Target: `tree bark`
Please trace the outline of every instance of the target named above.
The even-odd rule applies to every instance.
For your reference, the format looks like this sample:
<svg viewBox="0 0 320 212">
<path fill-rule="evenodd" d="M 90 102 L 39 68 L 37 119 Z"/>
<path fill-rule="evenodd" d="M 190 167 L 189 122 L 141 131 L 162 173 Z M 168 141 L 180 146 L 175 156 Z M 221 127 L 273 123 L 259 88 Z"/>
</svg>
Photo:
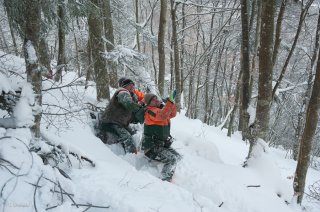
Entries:
<svg viewBox="0 0 320 212">
<path fill-rule="evenodd" d="M 167 0 L 161 0 L 160 3 L 161 4 L 160 13 L 159 29 L 158 36 L 158 45 L 159 63 L 159 67 L 158 84 L 158 88 L 161 96 L 165 95 L 164 94 L 164 89 L 165 69 L 165 42 L 164 44 L 165 36 L 166 24 L 167 4 Z"/>
<path fill-rule="evenodd" d="M 27 81 L 32 84 L 33 90 L 35 95 L 35 99 L 34 108 L 42 108 L 42 87 L 41 70 L 39 69 L 38 58 L 39 53 L 38 52 L 39 45 L 40 23 L 41 13 L 40 4 L 40 0 L 29 0 L 26 6 L 25 20 L 26 22 L 25 28 L 24 51 L 26 66 L 27 77 Z M 35 120 L 35 124 L 31 129 L 36 139 L 40 139 L 40 126 L 42 111 L 41 109 L 37 109 L 34 116 Z"/>
<path fill-rule="evenodd" d="M 241 97 L 242 115 L 241 113 L 242 119 L 242 128 L 241 126 L 242 132 L 242 136 L 244 140 L 247 136 L 248 130 L 248 125 L 250 116 L 247 110 L 248 110 L 250 99 L 249 93 L 250 87 L 249 82 L 250 84 L 250 70 L 249 63 L 250 65 L 249 50 L 249 26 L 248 7 L 247 9 L 248 4 L 247 0 L 241 0 L 241 12 L 242 34 L 241 51 L 242 55 L 241 67 L 242 77 L 242 90 L 241 88 L 242 93 Z"/>
<path fill-rule="evenodd" d="M 104 25 L 105 35 L 105 36 L 107 40 L 106 47 L 107 51 L 110 52 L 114 50 L 114 44 L 115 46 L 114 38 L 113 19 L 112 21 L 111 7 L 110 0 L 103 0 L 103 5 L 102 3 L 103 9 Z M 107 63 L 109 75 L 109 83 L 111 87 L 116 88 L 118 85 L 117 69 L 117 65 L 112 61 L 109 61 L 108 59 Z"/>
<path fill-rule="evenodd" d="M 65 55 L 65 27 L 66 29 L 65 22 L 65 17 L 66 13 L 65 8 L 65 0 L 59 0 L 58 5 L 58 17 L 59 21 L 58 26 L 58 40 L 59 46 L 58 53 L 57 70 L 54 78 L 56 82 L 62 80 L 62 71 L 66 70 L 65 69 L 66 64 Z"/>
<path fill-rule="evenodd" d="M 303 197 L 305 186 L 305 182 L 308 169 L 310 160 L 310 157 L 313 139 L 315 134 L 318 122 L 320 103 L 320 59 L 318 58 L 316 73 L 312 90 L 312 92 L 307 111 L 305 127 L 300 142 L 299 157 L 296 169 L 293 187 L 296 195 L 297 195 L 297 204 L 301 204 Z"/>
<path fill-rule="evenodd" d="M 96 11 L 92 11 L 89 16 L 88 21 L 89 28 L 90 50 L 91 48 L 92 59 L 94 70 L 96 84 L 97 96 L 97 100 L 99 101 L 102 99 L 110 99 L 109 82 L 106 70 L 106 63 L 103 54 L 105 50 L 103 41 L 102 37 L 103 29 L 103 24 L 101 16 L 101 5 L 99 4 L 99 0 L 90 0 L 96 7 Z"/>
<path fill-rule="evenodd" d="M 180 113 L 181 103 L 181 80 L 180 65 L 179 52 L 177 34 L 176 14 L 177 5 L 172 0 L 171 3 L 171 9 L 172 29 L 172 38 L 173 42 L 174 60 L 174 69 L 175 83 L 176 97 L 175 101 L 178 113 L 179 111 Z"/>
<path fill-rule="evenodd" d="M 139 22 L 139 0 L 135 0 L 135 18 L 136 24 L 137 26 Z M 140 44 L 139 31 L 138 26 L 136 28 L 136 40 L 137 48 L 138 52 L 141 52 Z"/>
<path fill-rule="evenodd" d="M 274 16 L 274 3 L 271 1 L 262 1 L 261 20 L 260 48 L 259 63 L 259 75 L 258 94 L 258 98 L 256 112 L 255 126 L 257 131 L 257 135 L 259 138 L 266 139 L 269 127 L 270 112 L 270 108 L 272 100 L 272 58 L 273 40 L 274 24 L 273 20 Z"/>
<path fill-rule="evenodd" d="M 279 47 L 280 47 L 281 39 L 280 37 L 282 24 L 284 14 L 287 2 L 287 0 L 282 0 L 282 4 L 281 4 L 277 20 L 276 26 L 275 37 L 275 41 L 273 51 L 272 60 L 273 66 L 275 65 L 278 53 Z"/>
<path fill-rule="evenodd" d="M 42 70 L 42 74 L 45 75 L 49 76 L 49 72 L 51 68 L 50 63 L 50 59 L 48 46 L 46 41 L 43 35 L 40 39 L 39 48 L 39 64 Z"/>
</svg>

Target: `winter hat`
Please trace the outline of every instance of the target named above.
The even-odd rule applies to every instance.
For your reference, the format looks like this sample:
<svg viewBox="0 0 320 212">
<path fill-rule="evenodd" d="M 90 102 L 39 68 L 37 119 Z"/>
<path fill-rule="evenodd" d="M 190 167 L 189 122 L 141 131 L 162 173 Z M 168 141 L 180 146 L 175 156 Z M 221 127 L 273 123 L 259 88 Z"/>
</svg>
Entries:
<svg viewBox="0 0 320 212">
<path fill-rule="evenodd" d="M 125 77 L 121 77 L 120 79 L 119 77 L 118 84 L 120 88 L 122 83 L 122 82 L 127 78 Z"/>
<path fill-rule="evenodd" d="M 151 101 L 154 97 L 158 97 L 156 95 L 151 93 L 147 93 L 146 95 L 145 93 L 144 100 L 144 101 L 146 105 L 149 105 Z"/>
<path fill-rule="evenodd" d="M 119 82 L 119 83 L 121 87 L 125 87 L 129 85 L 129 84 L 133 84 L 134 86 L 134 82 L 130 79 L 124 79 L 123 81 Z"/>
</svg>

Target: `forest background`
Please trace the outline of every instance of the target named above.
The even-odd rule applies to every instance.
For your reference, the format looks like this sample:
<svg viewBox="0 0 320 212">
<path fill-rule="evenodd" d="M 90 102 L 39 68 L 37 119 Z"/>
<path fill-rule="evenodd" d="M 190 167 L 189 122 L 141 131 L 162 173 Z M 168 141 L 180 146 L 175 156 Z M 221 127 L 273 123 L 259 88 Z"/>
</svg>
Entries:
<svg viewBox="0 0 320 212">
<path fill-rule="evenodd" d="M 35 101 L 31 102 L 34 118 L 34 124 L 24 124 L 31 127 L 35 141 L 41 138 L 40 126 L 61 128 L 67 127 L 71 117 L 76 118 L 79 110 L 103 110 L 104 106 L 101 102 L 110 99 L 110 90 L 117 87 L 118 78 L 125 76 L 134 80 L 137 88 L 145 92 L 154 92 L 163 97 L 173 90 L 177 91 L 176 103 L 179 110 L 186 109 L 185 115 L 191 119 L 198 119 L 207 124 L 227 129 L 230 137 L 236 131 L 241 131 L 244 140 L 248 140 L 250 144 L 248 160 L 261 138 L 271 147 L 284 148 L 292 159 L 298 161 L 294 185 L 298 197 L 297 201 L 301 203 L 308 166 L 320 167 L 314 158 L 320 156 L 319 129 L 318 125 L 320 69 L 319 54 L 320 15 L 318 1 L 276 0 L 272 1 L 248 0 L 235 1 L 223 0 L 200 0 L 184 1 L 150 0 L 146 1 L 104 0 L 56 0 L 52 1 L 30 0 L 1 0 L 0 50 L 4 53 L 1 57 L 1 77 L 9 78 L 18 73 L 4 67 L 12 55 L 19 56 L 25 59 L 25 67 L 15 67 L 25 70 L 27 77 L 19 76 L 31 83 Z M 73 103 L 82 100 L 75 97 L 68 106 L 61 106 L 58 101 L 54 104 L 42 103 L 42 96 L 54 89 L 60 89 L 67 86 L 76 89 L 79 83 L 87 87 L 96 87 L 96 101 L 85 102 L 86 108 L 74 110 Z M 12 112 L 22 92 L 22 87 L 17 86 L 14 91 L 5 89 L 2 82 L 0 101 L 1 109 L 8 112 L 1 119 L 1 127 L 21 127 Z M 74 72 L 78 77 L 68 85 L 63 84 L 65 73 Z M 53 79 L 51 88 L 42 89 L 43 82 Z"/>
</svg>

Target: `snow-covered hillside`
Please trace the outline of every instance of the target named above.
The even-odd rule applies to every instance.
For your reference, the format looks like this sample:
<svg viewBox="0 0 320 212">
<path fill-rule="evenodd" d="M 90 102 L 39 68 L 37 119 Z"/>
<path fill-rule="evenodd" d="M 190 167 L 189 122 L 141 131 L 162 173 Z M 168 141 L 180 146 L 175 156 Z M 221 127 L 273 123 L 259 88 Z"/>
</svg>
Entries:
<svg viewBox="0 0 320 212">
<path fill-rule="evenodd" d="M 34 203 L 40 212 L 55 205 L 60 205 L 49 210 L 53 211 L 83 211 L 87 206 L 72 207 L 73 202 L 67 195 L 59 194 L 59 186 L 52 183 L 46 178 L 60 183 L 64 191 L 70 193 L 77 204 L 90 204 L 109 208 L 96 208 L 92 207 L 89 211 L 180 211 L 239 211 L 243 212 L 258 211 L 264 212 L 275 211 L 302 211 L 294 202 L 292 187 L 292 178 L 295 168 L 295 162 L 289 159 L 285 159 L 285 152 L 270 148 L 265 155 L 259 158 L 247 168 L 242 168 L 242 163 L 248 151 L 248 146 L 240 139 L 240 135 L 236 135 L 231 138 L 226 137 L 226 133 L 216 128 L 207 126 L 196 120 L 190 120 L 180 113 L 172 122 L 172 133 L 176 140 L 173 146 L 183 155 L 183 159 L 178 165 L 173 183 L 163 182 L 157 178 L 161 165 L 146 160 L 141 152 L 137 155 L 117 155 L 92 134 L 92 129 L 87 125 L 74 122 L 71 130 L 61 133 L 59 137 L 47 131 L 43 134 L 46 139 L 62 144 L 64 151 L 70 151 L 87 157 L 94 161 L 94 167 L 84 161 L 80 169 L 77 165 L 64 169 L 72 180 L 64 178 L 56 169 L 52 169 L 49 165 L 44 166 L 40 158 L 34 153 L 30 154 L 26 149 L 31 136 L 27 129 L 5 130 L 1 128 L 1 157 L 13 163 L 21 169 L 17 175 L 25 175 L 20 177 L 14 177 L 5 169 L 1 168 L 1 211 L 35 211 Z M 320 175 L 318 171 L 310 169 L 308 175 L 308 184 L 314 183 Z M 320 206 L 304 201 L 308 211 L 317 211 Z M 55 187 L 57 195 L 51 191 Z M 63 197 L 65 202 L 60 206 Z M 37 190 L 35 185 L 40 186 Z"/>
<path fill-rule="evenodd" d="M 44 103 L 50 105 L 58 104 L 64 107 L 68 107 L 77 112 L 75 116 L 66 122 L 53 118 L 43 118 L 42 133 L 43 140 L 36 143 L 31 143 L 32 137 L 28 128 L 10 129 L 0 128 L 0 211 L 19 211 L 23 212 L 40 211 L 85 211 L 142 212 L 152 211 L 175 212 L 217 211 L 228 212 L 297 212 L 303 211 L 312 212 L 319 211 L 320 207 L 319 203 L 311 202 L 306 196 L 302 207 L 295 204 L 292 185 L 296 162 L 291 159 L 286 159 L 286 152 L 279 149 L 268 148 L 264 143 L 259 143 L 261 148 L 265 150 L 264 154 L 258 155 L 250 161 L 248 167 L 243 169 L 242 165 L 248 152 L 249 145 L 241 140 L 241 134 L 235 133 L 230 139 L 224 130 L 206 125 L 199 121 L 186 118 L 183 111 L 174 118 L 171 125 L 172 134 L 175 139 L 173 146 L 183 157 L 177 167 L 172 184 L 162 181 L 158 178 L 161 165 L 147 160 L 142 153 L 124 155 L 118 145 L 106 146 L 94 135 L 91 120 L 86 112 L 82 110 L 84 103 L 89 102 L 94 103 L 95 95 L 94 86 L 85 90 L 80 82 L 71 87 L 65 87 L 61 89 L 55 89 L 44 93 Z M 307 178 L 306 193 L 309 186 L 319 179 L 320 172 L 309 167 Z M 16 82 L 2 75 L 2 82 L 7 82 L 6 86 L 2 86 L 6 91 L 15 90 Z M 139 144 L 142 133 L 142 125 L 136 125 L 137 133 L 134 137 L 136 144 Z M 64 84 L 68 84 L 75 78 L 75 74 L 71 72 L 64 76 Z M 17 108 L 21 117 L 27 118 L 24 108 Z M 44 89 L 50 88 L 53 84 L 48 79 L 44 84 Z M 55 113 L 62 109 L 46 108 L 47 113 Z M 45 166 L 42 157 L 47 159 Z M 66 124 L 67 128 L 62 123 Z"/>
</svg>

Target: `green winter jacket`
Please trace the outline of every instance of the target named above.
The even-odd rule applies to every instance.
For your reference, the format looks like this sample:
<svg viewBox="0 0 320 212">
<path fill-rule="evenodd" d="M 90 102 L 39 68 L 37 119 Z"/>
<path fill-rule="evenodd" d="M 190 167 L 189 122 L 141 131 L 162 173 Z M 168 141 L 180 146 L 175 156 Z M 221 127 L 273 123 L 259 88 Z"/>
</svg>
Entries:
<svg viewBox="0 0 320 212">
<path fill-rule="evenodd" d="M 137 96 L 133 93 L 131 93 L 127 90 L 123 88 L 119 88 L 115 93 L 111 99 L 104 112 L 102 116 L 102 123 L 109 124 L 116 124 L 123 127 L 128 127 L 129 124 L 136 118 L 135 115 L 138 111 L 143 110 L 142 106 L 137 103 L 138 101 Z M 144 118 L 140 115 L 138 118 L 141 123 L 143 119 Z M 140 113 L 137 114 L 141 114 L 141 111 Z"/>
</svg>

